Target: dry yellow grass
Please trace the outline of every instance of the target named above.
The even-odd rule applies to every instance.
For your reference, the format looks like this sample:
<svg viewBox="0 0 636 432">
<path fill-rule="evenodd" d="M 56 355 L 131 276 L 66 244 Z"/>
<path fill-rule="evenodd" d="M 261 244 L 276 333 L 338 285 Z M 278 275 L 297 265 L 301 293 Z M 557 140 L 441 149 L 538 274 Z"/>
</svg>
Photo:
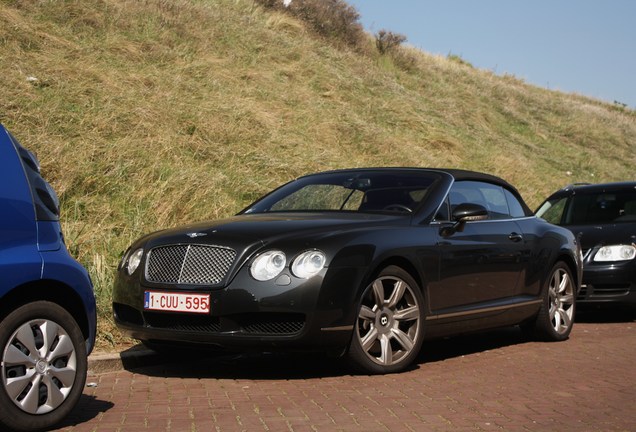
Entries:
<svg viewBox="0 0 636 432">
<path fill-rule="evenodd" d="M 503 77 L 405 47 L 394 57 L 378 55 L 370 49 L 356 52 L 329 44 L 290 16 L 264 10 L 250 0 L 128 0 L 0 1 L 0 121 L 41 158 L 44 173 L 62 197 L 63 224 L 71 250 L 91 272 L 97 288 L 100 318 L 100 347 L 120 339 L 110 320 L 110 290 L 117 261 L 129 243 L 143 233 L 186 222 L 230 215 L 273 187 L 307 172 L 353 166 L 439 166 L 475 169 L 500 175 L 518 186 L 532 208 L 550 191 L 570 182 L 634 179 L 636 160 L 636 113 L 588 98 L 539 89 L 510 76 Z"/>
</svg>

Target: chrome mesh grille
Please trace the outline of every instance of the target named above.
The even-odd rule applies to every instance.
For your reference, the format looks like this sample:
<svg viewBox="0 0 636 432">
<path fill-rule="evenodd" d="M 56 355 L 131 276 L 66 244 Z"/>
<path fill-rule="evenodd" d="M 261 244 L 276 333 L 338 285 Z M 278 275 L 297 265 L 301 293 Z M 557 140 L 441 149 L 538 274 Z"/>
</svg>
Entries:
<svg viewBox="0 0 636 432">
<path fill-rule="evenodd" d="M 154 248 L 149 252 L 146 270 L 146 280 L 159 283 L 174 284 L 213 285 L 220 283 L 225 277 L 235 259 L 236 253 L 233 249 L 220 246 L 202 245 L 172 245 Z"/>
</svg>

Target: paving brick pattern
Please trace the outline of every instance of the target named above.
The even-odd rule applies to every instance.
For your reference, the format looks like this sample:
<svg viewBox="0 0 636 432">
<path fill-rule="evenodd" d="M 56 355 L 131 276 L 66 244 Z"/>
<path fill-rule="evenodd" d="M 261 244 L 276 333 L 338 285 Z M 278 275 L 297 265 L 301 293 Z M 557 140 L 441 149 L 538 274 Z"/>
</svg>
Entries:
<svg viewBox="0 0 636 432">
<path fill-rule="evenodd" d="M 636 431 L 636 323 L 631 318 L 622 322 L 578 322 L 569 340 L 561 343 L 527 342 L 516 328 L 427 343 L 414 368 L 404 373 L 382 376 L 353 375 L 344 365 L 315 356 L 281 355 L 245 356 L 190 356 L 188 361 L 175 357 L 153 366 L 89 375 L 87 382 L 97 386 L 86 388 L 80 403 L 59 430 L 66 431 L 363 431 Z"/>
</svg>

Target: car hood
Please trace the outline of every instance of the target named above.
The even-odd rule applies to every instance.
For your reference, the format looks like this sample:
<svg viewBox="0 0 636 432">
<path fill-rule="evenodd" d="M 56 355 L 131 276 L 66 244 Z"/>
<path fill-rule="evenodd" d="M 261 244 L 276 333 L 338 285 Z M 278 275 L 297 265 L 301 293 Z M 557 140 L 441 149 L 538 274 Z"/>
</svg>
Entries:
<svg viewBox="0 0 636 432">
<path fill-rule="evenodd" d="M 581 244 L 583 249 L 586 250 L 598 245 L 629 244 L 636 243 L 636 223 L 620 223 L 616 224 L 575 225 L 566 227 L 577 236 L 581 233 Z"/>
<path fill-rule="evenodd" d="M 410 217 L 376 214 L 347 213 L 268 213 L 266 214 L 245 214 L 223 219 L 198 223 L 161 231 L 149 235 L 140 240 L 149 248 L 163 244 L 191 243 L 225 245 L 239 249 L 249 245 L 259 244 L 264 245 L 276 240 L 288 238 L 298 239 L 302 237 L 307 239 L 334 235 L 345 230 L 375 226 L 398 225 L 406 225 L 410 223 Z"/>
</svg>

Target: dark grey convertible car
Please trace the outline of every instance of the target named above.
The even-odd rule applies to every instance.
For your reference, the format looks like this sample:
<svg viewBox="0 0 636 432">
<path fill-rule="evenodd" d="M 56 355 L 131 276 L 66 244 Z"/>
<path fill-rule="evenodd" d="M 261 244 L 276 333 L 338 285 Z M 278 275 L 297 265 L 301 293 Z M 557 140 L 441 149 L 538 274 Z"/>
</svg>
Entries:
<svg viewBox="0 0 636 432">
<path fill-rule="evenodd" d="M 177 345 L 204 345 L 236 350 L 318 350 L 348 357 L 353 365 L 366 373 L 388 373 L 403 370 L 416 358 L 424 339 L 496 327 L 518 325 L 545 340 L 565 340 L 571 331 L 577 291 L 581 281 L 581 252 L 571 232 L 535 217 L 512 186 L 495 176 L 459 170 L 384 168 L 343 170 L 305 176 L 283 185 L 231 218 L 170 229 L 145 236 L 132 245 L 121 260 L 114 289 L 113 307 L 116 324 L 130 335 L 159 350 Z"/>
</svg>

